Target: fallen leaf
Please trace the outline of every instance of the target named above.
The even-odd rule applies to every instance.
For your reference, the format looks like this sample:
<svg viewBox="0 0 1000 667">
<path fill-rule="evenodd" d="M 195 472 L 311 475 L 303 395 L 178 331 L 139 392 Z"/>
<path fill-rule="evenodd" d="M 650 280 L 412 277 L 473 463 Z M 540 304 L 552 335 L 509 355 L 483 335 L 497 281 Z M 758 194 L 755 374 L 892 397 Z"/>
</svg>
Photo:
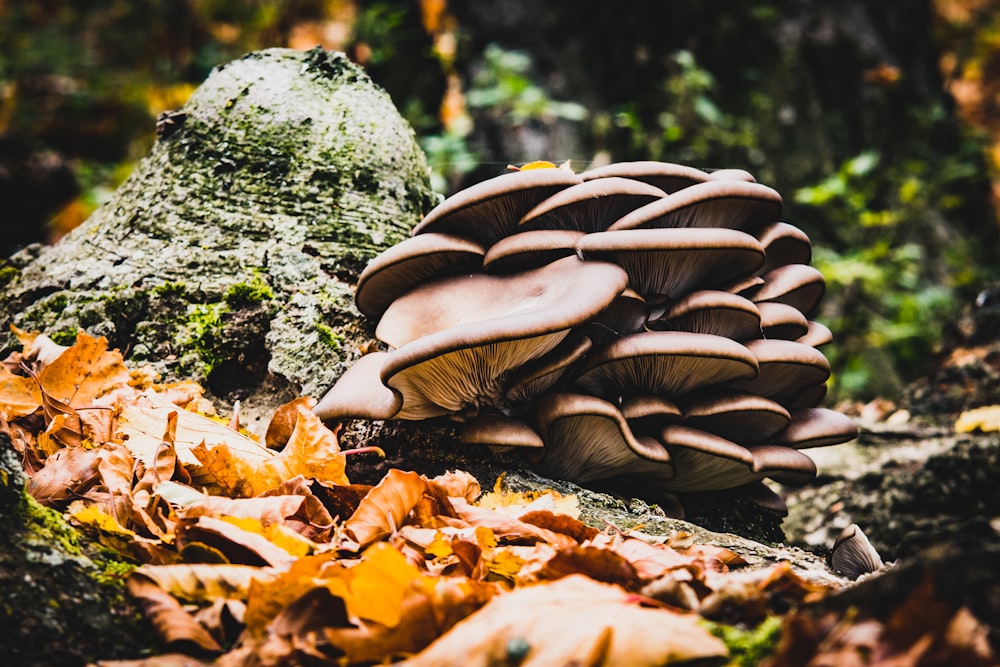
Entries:
<svg viewBox="0 0 1000 667">
<path fill-rule="evenodd" d="M 311 410 L 317 402 L 312 397 L 304 396 L 295 399 L 278 407 L 273 413 L 265 434 L 265 446 L 274 449 L 281 449 L 289 440 L 299 420 L 299 407 Z"/>
<path fill-rule="evenodd" d="M 985 432 L 993 432 L 1000 431 L 1000 405 L 993 405 L 980 407 L 962 412 L 956 421 L 954 427 L 956 432 L 961 433 L 973 432 L 977 430 Z"/>
<path fill-rule="evenodd" d="M 39 386 L 32 378 L 14 374 L 5 365 L 0 365 L 0 417 L 8 421 L 35 413 L 41 406 L 41 394 Z"/>
<path fill-rule="evenodd" d="M 129 372 L 119 351 L 107 349 L 107 339 L 103 337 L 95 338 L 82 331 L 77 336 L 76 342 L 40 371 L 37 376 L 43 392 L 57 401 L 77 408 L 90 405 L 94 400 L 128 383 Z"/>
<path fill-rule="evenodd" d="M 428 481 L 417 473 L 390 469 L 383 479 L 362 498 L 356 510 L 345 523 L 346 532 L 362 548 L 392 534 L 402 526 L 406 517 L 428 489 Z"/>
<path fill-rule="evenodd" d="M 218 598 L 246 600 L 253 582 L 262 583 L 271 581 L 278 576 L 278 572 L 273 568 L 244 565 L 222 564 L 173 564 L 169 565 L 143 565 L 135 571 L 155 582 L 160 588 L 182 601 L 196 603 L 210 602 Z"/>
<path fill-rule="evenodd" d="M 192 646 L 205 652 L 218 653 L 223 650 L 206 630 L 195 621 L 181 606 L 177 600 L 159 587 L 153 580 L 138 572 L 133 572 L 128 579 L 128 591 L 142 609 L 144 614 L 153 624 L 158 634 L 168 647 L 181 650 Z"/>
<path fill-rule="evenodd" d="M 594 581 L 582 575 L 570 575 L 555 582 L 521 588 L 495 598 L 442 636 L 417 655 L 398 664 L 408 667 L 489 666 L 499 664 L 516 664 L 520 667 L 538 667 L 554 665 L 626 665 L 637 667 L 669 664 L 728 655 L 725 645 L 700 624 L 696 615 L 640 606 L 632 596 L 619 587 Z"/>
</svg>

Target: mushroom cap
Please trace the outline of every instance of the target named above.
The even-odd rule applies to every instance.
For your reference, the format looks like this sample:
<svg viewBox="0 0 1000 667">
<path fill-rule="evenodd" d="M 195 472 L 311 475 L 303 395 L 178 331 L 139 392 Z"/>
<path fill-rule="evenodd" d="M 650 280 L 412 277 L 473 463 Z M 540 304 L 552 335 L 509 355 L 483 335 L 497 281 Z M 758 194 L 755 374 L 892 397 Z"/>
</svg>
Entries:
<svg viewBox="0 0 1000 667">
<path fill-rule="evenodd" d="M 833 335 L 830 329 L 825 325 L 819 322 L 810 320 L 805 334 L 795 341 L 814 347 L 819 347 L 833 341 Z"/>
<path fill-rule="evenodd" d="M 382 381 L 403 394 L 403 412 L 410 403 L 425 399 L 454 413 L 471 406 L 503 404 L 509 375 L 513 370 L 552 351 L 568 334 L 570 329 L 598 315 L 624 288 L 628 278 L 618 266 L 600 262 L 584 262 L 572 256 L 531 271 L 498 277 L 482 274 L 427 282 L 392 303 L 378 326 L 377 335 L 397 349 L 389 353 L 382 370 Z"/>
<path fill-rule="evenodd" d="M 561 259 L 539 268 L 517 273 L 500 275 L 476 274 L 445 277 L 426 282 L 396 299 L 387 309 L 376 328 L 376 337 L 396 348 L 447 330 L 449 338 L 462 337 L 470 345 L 477 345 L 486 340 L 511 339 L 566 329 L 586 321 L 608 306 L 626 286 L 627 276 L 620 267 L 604 262 L 584 262 L 574 256 Z"/>
<path fill-rule="evenodd" d="M 590 169 L 581 173 L 581 178 L 585 181 L 615 177 L 629 178 L 649 184 L 669 194 L 694 184 L 706 181 L 710 178 L 709 174 L 693 167 L 672 163 L 653 161 L 631 161 L 614 163 Z"/>
<path fill-rule="evenodd" d="M 824 383 L 830 376 L 830 365 L 824 355 L 814 348 L 797 342 L 777 339 L 757 339 L 745 344 L 759 363 L 759 373 L 753 379 L 737 379 L 727 384 L 730 388 L 746 391 L 770 398 L 786 406 L 803 392 L 816 385 Z"/>
<path fill-rule="evenodd" d="M 456 193 L 431 210 L 413 230 L 413 235 L 435 232 L 449 233 L 474 239 L 487 247 L 516 230 L 517 223 L 525 213 L 546 198 L 562 189 L 579 183 L 583 180 L 571 170 L 557 167 L 525 169 L 506 173 L 476 184 Z"/>
<path fill-rule="evenodd" d="M 555 385 L 571 365 L 577 362 L 592 349 L 593 344 L 589 336 L 574 334 L 568 336 L 555 349 L 543 356 L 532 360 L 512 371 L 508 379 L 507 398 L 512 403 L 523 403 Z"/>
<path fill-rule="evenodd" d="M 673 300 L 695 289 L 717 287 L 754 272 L 763 262 L 764 250 L 751 235 L 736 230 L 717 228 L 708 229 L 680 228 L 676 229 L 639 229 L 599 232 L 585 235 L 577 242 L 577 250 L 585 259 L 612 261 L 628 271 L 630 287 L 649 301 L 660 295 Z"/>
<path fill-rule="evenodd" d="M 814 312 L 825 291 L 825 280 L 821 272 L 812 266 L 801 264 L 788 264 L 771 270 L 762 276 L 764 283 L 758 287 L 746 290 L 742 294 L 756 303 L 773 301 L 786 304 L 794 307 L 807 316 Z"/>
<path fill-rule="evenodd" d="M 825 398 L 828 388 L 826 382 L 823 381 L 800 390 L 796 396 L 788 396 L 780 395 L 774 398 L 781 401 L 790 411 L 795 410 L 816 407 Z"/>
<path fill-rule="evenodd" d="M 833 569 L 848 578 L 854 580 L 863 575 L 878 571 L 884 567 L 882 559 L 867 537 L 857 524 L 852 523 L 843 530 L 835 541 L 830 553 L 830 564 Z"/>
<path fill-rule="evenodd" d="M 718 290 L 700 290 L 691 293 L 676 302 L 658 319 L 647 322 L 646 328 L 655 331 L 674 330 L 713 334 L 723 336 L 737 340 L 743 340 L 758 337 L 761 331 L 761 313 L 751 301 L 735 294 Z"/>
<path fill-rule="evenodd" d="M 559 191 L 541 202 L 524 215 L 517 224 L 520 230 L 556 229 L 581 231 L 587 233 L 605 230 L 610 224 L 639 207 L 666 196 L 663 190 L 638 180 L 616 177 L 608 177 L 586 181 Z"/>
<path fill-rule="evenodd" d="M 713 180 L 734 180 L 750 182 L 757 182 L 755 177 L 749 172 L 745 170 L 736 168 L 727 168 L 723 169 L 708 170 L 709 178 Z"/>
<path fill-rule="evenodd" d="M 761 272 L 766 272 L 783 265 L 792 264 L 810 264 L 812 259 L 812 250 L 810 238 L 800 229 L 786 222 L 777 221 L 768 225 L 758 232 L 756 236 L 766 250 L 767 256 Z"/>
<path fill-rule="evenodd" d="M 587 329 L 588 334 L 595 343 L 603 345 L 609 339 L 641 331 L 648 317 L 648 308 L 644 299 L 636 292 L 630 288 L 626 288 L 612 303 L 590 323 Z"/>
<path fill-rule="evenodd" d="M 541 448 L 544 444 L 540 436 L 528 425 L 518 420 L 500 414 L 480 414 L 474 418 L 463 422 L 459 428 L 459 440 L 465 443 L 491 446 Z"/>
<path fill-rule="evenodd" d="M 335 421 L 352 418 L 379 420 L 391 419 L 396 416 L 402 406 L 402 395 L 383 384 L 380 378 L 381 368 L 387 356 L 387 352 L 374 352 L 361 357 L 351 365 L 312 410 L 323 421 Z"/>
<path fill-rule="evenodd" d="M 673 492 L 692 492 L 733 488 L 757 481 L 764 476 L 753 473 L 754 458 L 750 450 L 719 436 L 684 425 L 668 425 L 662 429 L 660 437 L 674 464 L 674 475 L 662 485 Z"/>
<path fill-rule="evenodd" d="M 360 274 L 355 293 L 355 303 L 362 313 L 374 319 L 379 318 L 391 302 L 420 283 L 439 275 L 476 270 L 481 265 L 485 251 L 478 243 L 458 236 L 434 233 L 429 233 L 407 239 L 391 247 L 372 260 Z"/>
<path fill-rule="evenodd" d="M 809 328 L 808 320 L 797 308 L 780 302 L 763 302 L 756 304 L 761 317 L 760 326 L 765 338 L 776 338 L 786 340 L 796 340 L 805 335 Z"/>
<path fill-rule="evenodd" d="M 645 435 L 659 434 L 660 430 L 667 424 L 680 423 L 684 417 L 683 413 L 676 403 L 656 394 L 640 393 L 642 394 L 626 394 L 621 401 L 621 410 L 628 422 L 633 432 Z"/>
<path fill-rule="evenodd" d="M 665 486 L 676 492 L 688 492 L 726 489 L 744 486 L 768 477 L 787 484 L 802 484 L 816 476 L 816 465 L 807 455 L 790 448 L 766 445 L 744 447 L 716 435 L 682 425 L 669 425 L 662 430 L 661 438 L 670 454 L 675 470 L 675 475 L 666 482 Z"/>
<path fill-rule="evenodd" d="M 609 230 L 649 228 L 725 228 L 744 231 L 757 229 L 778 219 L 782 208 L 782 199 L 778 192 L 762 184 L 736 180 L 710 180 L 695 184 L 639 208 L 624 216 L 610 226 Z"/>
<path fill-rule="evenodd" d="M 773 400 L 754 394 L 716 389 L 701 392 L 682 401 L 685 424 L 720 436 L 744 446 L 753 445 L 766 441 L 788 427 L 791 417 L 788 410 Z"/>
<path fill-rule="evenodd" d="M 617 339 L 587 359 L 575 381 L 579 386 L 596 395 L 611 397 L 647 392 L 670 397 L 684 394 L 704 386 L 754 377 L 757 372 L 757 359 L 751 351 L 739 343 L 721 336 L 683 332 L 641 332 Z"/>
<path fill-rule="evenodd" d="M 534 465 L 540 472 L 549 476 L 583 482 L 636 473 L 650 473 L 668 478 L 673 472 L 668 451 L 654 438 L 635 436 L 621 412 L 614 404 L 593 396 L 573 393 L 552 393 L 546 395 L 539 401 L 536 412 L 536 422 L 546 444 L 541 459 Z"/>
<path fill-rule="evenodd" d="M 799 449 L 837 444 L 856 439 L 859 430 L 854 420 L 844 414 L 825 408 L 805 408 L 791 411 L 791 420 L 787 427 L 772 439 L 772 443 Z"/>
<path fill-rule="evenodd" d="M 555 230 L 546 229 L 540 230 L 519 232 L 506 237 L 491 246 L 482 259 L 482 268 L 489 273 L 508 273 L 527 270 L 547 264 L 557 259 L 575 254 L 575 244 L 585 233 L 572 230 Z"/>
</svg>

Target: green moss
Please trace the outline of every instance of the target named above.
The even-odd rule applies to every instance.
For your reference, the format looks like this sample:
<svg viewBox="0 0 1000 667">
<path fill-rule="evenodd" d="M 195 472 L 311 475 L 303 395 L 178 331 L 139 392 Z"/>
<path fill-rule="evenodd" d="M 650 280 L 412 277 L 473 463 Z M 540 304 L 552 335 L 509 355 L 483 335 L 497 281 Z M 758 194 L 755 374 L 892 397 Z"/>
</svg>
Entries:
<svg viewBox="0 0 1000 667">
<path fill-rule="evenodd" d="M 225 302 L 230 306 L 236 308 L 255 305 L 274 298 L 274 292 L 270 286 L 259 271 L 254 271 L 246 281 L 230 285 L 224 295 Z"/>
<path fill-rule="evenodd" d="M 13 281 L 21 272 L 16 268 L 8 265 L 9 266 L 0 266 L 0 288 L 2 288 Z"/>
<path fill-rule="evenodd" d="M 216 365 L 224 360 L 224 355 L 219 348 L 223 324 L 223 315 L 230 310 L 226 302 L 216 302 L 207 304 L 193 304 L 189 307 L 186 324 L 181 330 L 181 339 L 180 343 L 182 347 L 193 349 L 201 361 L 203 366 L 201 370 L 205 375 L 209 374 Z"/>
<path fill-rule="evenodd" d="M 315 328 L 320 339 L 327 346 L 334 350 L 339 351 L 344 337 L 342 333 L 339 333 L 331 327 L 321 322 L 316 322 Z"/>
<path fill-rule="evenodd" d="M 79 536 L 77 532 L 67 525 L 59 513 L 38 503 L 29 493 L 23 492 L 19 506 L 19 513 L 30 534 L 41 543 L 48 545 L 58 545 L 62 551 L 72 556 L 77 556 L 81 555 Z"/>
<path fill-rule="evenodd" d="M 153 287 L 150 291 L 153 295 L 161 297 L 182 296 L 186 294 L 187 288 L 183 283 L 177 282 L 172 282 L 168 281 Z"/>
<path fill-rule="evenodd" d="M 712 634 L 720 638 L 726 645 L 730 653 L 730 660 L 728 664 L 735 667 L 755 667 L 760 664 L 768 657 L 772 655 L 781 636 L 782 622 L 781 616 L 770 616 L 753 629 L 745 629 L 734 626 L 709 623 L 709 628 Z"/>
</svg>

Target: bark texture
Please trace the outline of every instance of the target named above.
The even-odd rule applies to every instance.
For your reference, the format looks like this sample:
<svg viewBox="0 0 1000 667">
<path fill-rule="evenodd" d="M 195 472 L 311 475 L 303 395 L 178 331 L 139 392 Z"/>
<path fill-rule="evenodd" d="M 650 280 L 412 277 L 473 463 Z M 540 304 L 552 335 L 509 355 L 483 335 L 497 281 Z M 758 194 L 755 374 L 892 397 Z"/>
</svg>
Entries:
<svg viewBox="0 0 1000 667">
<path fill-rule="evenodd" d="M 44 331 L 71 340 L 78 329 L 105 336 L 131 360 L 153 362 L 168 377 L 198 377 L 220 398 L 243 398 L 266 389 L 317 395 L 332 383 L 355 352 L 350 344 L 365 335 L 352 301 L 352 282 L 371 256 L 402 239 L 437 199 L 430 188 L 426 163 L 411 128 L 399 115 L 388 95 L 342 54 L 315 49 L 307 52 L 270 48 L 216 68 L 182 109 L 160 120 L 156 145 L 104 207 L 54 247 L 33 246 L 16 255 L 0 275 L 0 324 Z"/>
</svg>

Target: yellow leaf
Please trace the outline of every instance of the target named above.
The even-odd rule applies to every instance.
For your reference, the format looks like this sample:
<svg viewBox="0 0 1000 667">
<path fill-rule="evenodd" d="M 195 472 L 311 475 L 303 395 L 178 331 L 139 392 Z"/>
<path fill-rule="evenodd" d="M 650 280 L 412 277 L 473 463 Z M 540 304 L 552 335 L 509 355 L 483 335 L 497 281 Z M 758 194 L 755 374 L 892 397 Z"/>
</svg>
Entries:
<svg viewBox="0 0 1000 667">
<path fill-rule="evenodd" d="M 247 517 L 238 518 L 225 515 L 222 519 L 250 532 L 260 534 L 272 543 L 296 557 L 302 557 L 311 553 L 315 546 L 311 541 L 282 524 L 274 524 L 264 525 L 259 519 Z"/>
<path fill-rule="evenodd" d="M 555 490 L 516 492 L 508 490 L 503 484 L 502 475 L 495 484 L 494 490 L 483 495 L 475 505 L 493 510 L 515 518 L 532 511 L 541 510 L 548 510 L 557 514 L 564 514 L 578 519 L 580 513 L 577 499 L 575 495 L 564 496 Z"/>
<path fill-rule="evenodd" d="M 1000 431 L 1000 405 L 991 405 L 977 408 L 965 411 L 960 415 L 955 424 L 955 431 L 961 433 L 966 433 L 978 430 L 985 432 L 993 432 Z"/>
<path fill-rule="evenodd" d="M 363 553 L 361 562 L 348 570 L 350 576 L 347 586 L 348 593 L 345 600 L 349 614 L 390 627 L 398 625 L 401 617 L 403 600 L 409 587 L 414 584 L 420 585 L 424 583 L 422 573 L 397 550 L 386 543 L 381 542 L 372 546 Z"/>
<path fill-rule="evenodd" d="M 39 386 L 32 378 L 16 375 L 9 370 L 4 365 L 0 365 L 0 418 L 10 420 L 32 414 L 41 407 L 41 396 Z"/>
<path fill-rule="evenodd" d="M 244 565 L 198 563 L 197 564 L 143 565 L 136 570 L 155 582 L 158 586 L 178 599 L 189 602 L 210 602 L 220 598 L 246 600 L 252 583 L 266 583 L 278 576 L 275 568 Z"/>
</svg>

